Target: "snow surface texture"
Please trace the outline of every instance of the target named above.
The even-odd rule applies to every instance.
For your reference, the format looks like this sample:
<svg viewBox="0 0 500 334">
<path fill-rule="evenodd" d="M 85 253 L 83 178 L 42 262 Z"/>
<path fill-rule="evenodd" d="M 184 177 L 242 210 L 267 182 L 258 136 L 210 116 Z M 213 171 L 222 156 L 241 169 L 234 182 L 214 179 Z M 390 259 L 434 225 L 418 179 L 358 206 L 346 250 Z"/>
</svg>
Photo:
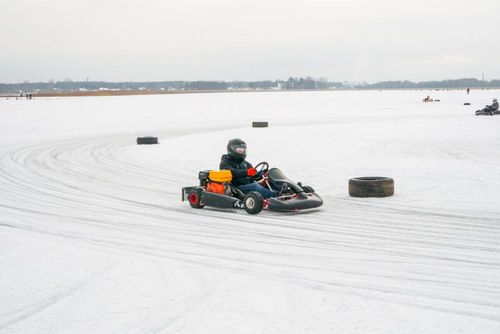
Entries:
<svg viewBox="0 0 500 334">
<path fill-rule="evenodd" d="M 0 99 L 0 333 L 432 333 L 500 333 L 500 144 L 500 116 L 475 117 L 473 112 L 500 95 L 500 91 L 486 90 L 467 94 L 463 91 L 304 92 L 218 94 L 34 99 L 30 101 Z M 253 164 L 265 159 L 294 179 L 313 186 L 326 202 L 320 210 L 305 214 L 281 214 L 265 212 L 253 217 L 242 211 L 195 210 L 179 200 L 181 187 L 197 184 L 197 171 L 217 168 L 228 138 L 241 137 L 249 143 L 248 158 Z M 346 192 L 349 177 L 379 175 L 395 178 L 395 196 L 387 198 L 350 198 Z M 160 145 L 135 145 L 138 135 L 158 135 Z M 257 129 L 249 127 L 252 120 L 270 121 L 270 127 Z M 427 94 L 442 101 L 434 103 L 420 102 Z"/>
</svg>

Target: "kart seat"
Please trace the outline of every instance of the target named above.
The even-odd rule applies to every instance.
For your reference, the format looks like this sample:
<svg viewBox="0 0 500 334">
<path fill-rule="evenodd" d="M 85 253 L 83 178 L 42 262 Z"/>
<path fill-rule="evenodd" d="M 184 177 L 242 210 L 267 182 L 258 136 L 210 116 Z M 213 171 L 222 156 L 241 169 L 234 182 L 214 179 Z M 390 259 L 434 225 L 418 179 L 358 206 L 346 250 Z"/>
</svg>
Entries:
<svg viewBox="0 0 500 334">
<path fill-rule="evenodd" d="M 281 170 L 277 168 L 270 168 L 267 174 L 270 180 L 274 183 L 279 183 L 283 184 L 284 182 L 291 183 L 293 182 L 289 179 L 289 178 L 285 176 Z"/>
<path fill-rule="evenodd" d="M 280 190 L 283 184 L 284 183 L 285 183 L 297 193 L 299 193 L 305 191 L 294 182 L 290 180 L 287 176 L 285 176 L 281 170 L 277 168 L 271 168 L 267 173 L 268 178 L 271 185 L 274 189 L 275 190 Z"/>
</svg>

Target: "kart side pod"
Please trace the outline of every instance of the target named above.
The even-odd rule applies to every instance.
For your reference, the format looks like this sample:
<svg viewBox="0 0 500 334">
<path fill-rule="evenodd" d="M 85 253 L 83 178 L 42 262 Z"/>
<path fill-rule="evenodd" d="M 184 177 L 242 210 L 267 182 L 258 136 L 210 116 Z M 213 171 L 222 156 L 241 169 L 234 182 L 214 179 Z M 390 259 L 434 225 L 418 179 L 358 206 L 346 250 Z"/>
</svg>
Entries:
<svg viewBox="0 0 500 334">
<path fill-rule="evenodd" d="M 182 201 L 189 200 L 191 207 L 200 209 L 206 206 L 224 209 L 243 209 L 250 214 L 258 214 L 264 207 L 264 200 L 258 192 L 251 192 L 245 195 L 245 197 L 241 200 L 237 198 L 218 193 L 205 191 L 202 187 L 186 187 L 182 188 Z"/>
<path fill-rule="evenodd" d="M 236 208 L 240 208 L 240 200 L 234 197 L 229 196 L 213 192 L 205 191 L 202 187 L 196 186 L 191 187 L 186 187 L 182 188 L 182 201 L 189 200 L 189 196 L 193 191 L 197 191 L 199 195 L 199 205 L 203 206 L 207 206 L 221 208 L 225 209 Z"/>
</svg>

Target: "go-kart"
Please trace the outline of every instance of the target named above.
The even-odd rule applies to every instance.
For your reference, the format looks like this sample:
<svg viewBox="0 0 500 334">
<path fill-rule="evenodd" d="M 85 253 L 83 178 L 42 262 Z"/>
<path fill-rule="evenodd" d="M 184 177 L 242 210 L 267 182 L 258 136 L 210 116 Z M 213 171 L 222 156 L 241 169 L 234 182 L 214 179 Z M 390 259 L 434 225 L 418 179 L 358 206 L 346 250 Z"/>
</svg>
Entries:
<svg viewBox="0 0 500 334">
<path fill-rule="evenodd" d="M 486 107 L 480 110 L 476 110 L 475 115 L 490 115 L 492 116 L 496 114 L 500 114 L 500 110 L 496 109 L 496 110 L 491 108 L 490 106 L 486 106 Z"/>
<path fill-rule="evenodd" d="M 271 211 L 288 212 L 295 212 L 320 207 L 323 203 L 321 197 L 317 195 L 312 187 L 293 182 L 283 174 L 281 170 L 277 168 L 269 168 L 268 162 L 261 162 L 255 166 L 257 173 L 254 180 L 263 186 L 273 191 L 279 191 L 277 196 L 265 199 L 260 193 L 253 191 L 245 194 L 231 184 L 232 178 L 231 170 L 208 170 L 199 172 L 200 185 L 182 188 L 182 201 L 188 201 L 192 208 L 200 209 L 206 206 L 225 209 L 243 209 L 250 214 L 258 214 L 261 210 L 266 209 Z"/>
</svg>

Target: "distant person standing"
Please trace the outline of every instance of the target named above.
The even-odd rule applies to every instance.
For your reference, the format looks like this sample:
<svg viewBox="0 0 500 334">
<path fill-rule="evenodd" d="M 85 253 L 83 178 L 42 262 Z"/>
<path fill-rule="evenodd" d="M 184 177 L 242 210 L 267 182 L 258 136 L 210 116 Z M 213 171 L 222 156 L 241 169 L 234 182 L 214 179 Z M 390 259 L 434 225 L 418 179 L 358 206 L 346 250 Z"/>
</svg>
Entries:
<svg viewBox="0 0 500 334">
<path fill-rule="evenodd" d="M 471 93 L 470 92 L 470 88 L 467 88 L 467 94 Z"/>
</svg>

